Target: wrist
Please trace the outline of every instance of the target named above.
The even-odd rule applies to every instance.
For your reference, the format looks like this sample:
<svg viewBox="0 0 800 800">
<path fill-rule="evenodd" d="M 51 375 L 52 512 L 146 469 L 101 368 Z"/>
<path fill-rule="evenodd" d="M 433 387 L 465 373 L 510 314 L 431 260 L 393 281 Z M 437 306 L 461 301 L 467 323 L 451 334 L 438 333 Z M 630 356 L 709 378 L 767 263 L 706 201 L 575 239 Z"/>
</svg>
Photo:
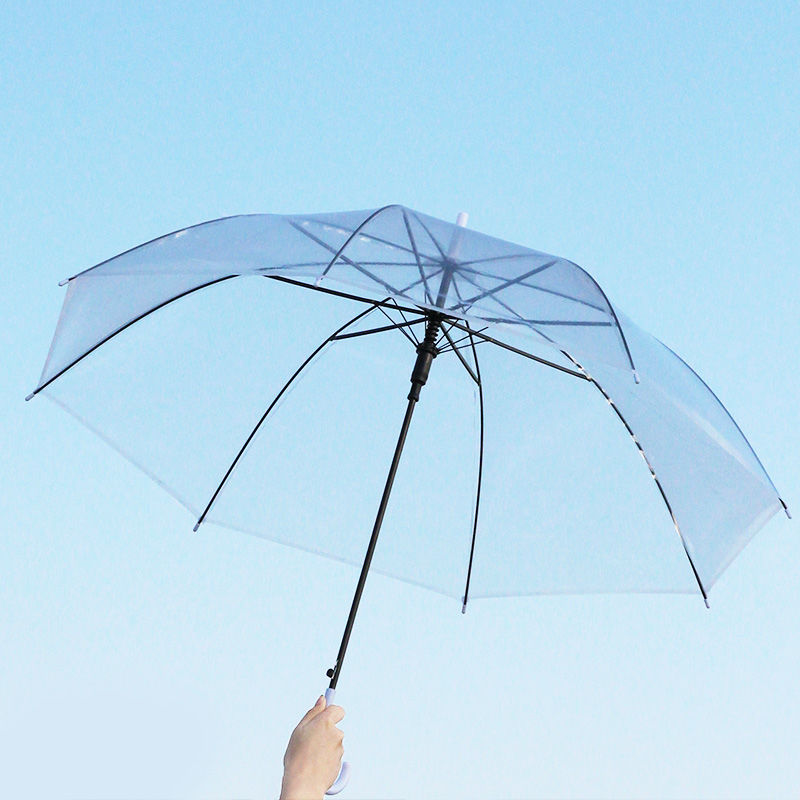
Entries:
<svg viewBox="0 0 800 800">
<path fill-rule="evenodd" d="M 317 787 L 310 786 L 308 783 L 301 780 L 284 777 L 282 788 L 279 800 L 323 800 L 324 796 L 324 792 Z"/>
</svg>

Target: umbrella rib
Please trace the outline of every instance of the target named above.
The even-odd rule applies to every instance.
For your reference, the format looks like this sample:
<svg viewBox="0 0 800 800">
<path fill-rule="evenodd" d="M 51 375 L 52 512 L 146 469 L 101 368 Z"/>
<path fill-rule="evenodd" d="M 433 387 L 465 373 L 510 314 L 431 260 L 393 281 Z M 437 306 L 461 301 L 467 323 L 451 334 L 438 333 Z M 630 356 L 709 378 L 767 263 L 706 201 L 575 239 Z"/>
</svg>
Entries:
<svg viewBox="0 0 800 800">
<path fill-rule="evenodd" d="M 491 295 L 490 299 L 515 316 L 521 323 L 525 323 L 524 318 L 519 313 L 506 303 L 495 295 Z M 547 341 L 552 343 L 552 340 L 532 325 L 526 323 L 529 328 L 547 340 Z M 478 288 L 483 288 L 472 279 L 465 275 L 466 280 Z M 505 320 L 508 322 L 513 322 L 510 320 Z"/>
<path fill-rule="evenodd" d="M 464 303 L 469 306 L 473 305 L 476 301 L 488 296 L 492 296 L 501 291 L 513 285 L 521 282 L 525 279 L 546 269 L 556 263 L 557 259 L 555 259 L 550 262 L 541 266 L 535 268 L 512 279 L 507 280 L 492 289 L 483 291 L 482 293 L 466 300 Z"/>
<path fill-rule="evenodd" d="M 422 323 L 426 321 L 426 316 L 415 320 L 392 324 L 357 332 L 340 334 L 332 337 L 331 341 L 337 341 L 364 336 L 386 331 L 402 329 L 413 325 Z"/>
<path fill-rule="evenodd" d="M 470 335 L 465 335 L 453 341 L 449 336 L 443 337 L 448 339 L 449 344 L 440 348 L 437 346 L 437 351 L 440 353 L 452 352 L 468 348 L 471 346 L 469 341 L 464 344 L 459 344 L 470 338 Z M 450 324 L 447 330 L 449 334 L 455 326 L 452 319 L 449 319 Z M 490 326 L 487 325 L 477 331 L 480 332 L 487 330 Z M 478 344 L 486 343 L 484 339 L 477 343 Z"/>
<path fill-rule="evenodd" d="M 474 340 L 470 332 L 469 336 L 472 347 L 475 364 L 479 397 L 480 421 L 478 475 L 470 554 L 464 594 L 462 601 L 462 614 L 466 613 L 473 562 L 481 494 L 482 482 L 484 447 L 484 400 L 478 359 Z"/>
<path fill-rule="evenodd" d="M 409 322 L 408 321 L 402 309 L 395 302 L 395 304 L 400 315 L 405 322 Z M 416 336 L 416 335 L 412 328 L 408 330 L 412 335 L 417 346 L 420 343 Z M 419 311 L 416 313 L 420 313 Z"/>
<path fill-rule="evenodd" d="M 447 338 L 445 331 L 446 329 L 448 333 L 452 328 L 452 324 L 449 328 L 445 329 L 444 325 L 447 323 L 443 322 L 440 334 L 436 340 L 435 345 L 437 352 L 440 352 L 440 346 L 443 339 Z"/>
<path fill-rule="evenodd" d="M 347 238 L 338 251 L 323 240 L 307 231 L 293 219 L 288 220 L 290 225 L 303 234 L 334 254 L 334 258 L 329 263 L 323 272 L 320 277 L 324 277 L 343 251 L 360 231 L 366 225 L 374 218 L 386 209 L 393 207 L 391 204 L 378 209 L 366 217 L 353 231 Z"/>
<path fill-rule="evenodd" d="M 398 293 L 402 296 L 405 296 L 405 293 L 419 285 L 424 281 L 420 279 L 418 279 L 409 284 Z M 439 265 L 437 261 L 438 269 L 429 276 L 428 277 L 432 278 L 437 276 L 444 271 L 444 267 Z M 433 305 L 431 300 L 431 305 Z"/>
<path fill-rule="evenodd" d="M 529 323 L 528 323 L 511 307 L 495 296 L 494 295 L 491 299 L 502 307 L 508 310 L 508 311 L 516 316 L 520 323 L 524 323 L 531 329 L 555 347 L 558 347 L 555 341 Z M 542 359 L 538 359 L 530 354 L 526 355 L 547 364 L 554 366 L 562 371 L 573 372 L 558 365 L 555 365 Z M 559 351 L 566 357 L 575 363 L 571 356 L 563 349 L 559 348 Z M 512 324 L 520 324 L 515 322 L 512 320 L 500 320 L 503 324 L 507 323 Z M 471 279 L 467 278 L 470 283 L 475 283 Z M 516 352 L 524 353 L 525 352 L 520 350 Z M 575 375 L 580 373 L 571 373 Z"/>
<path fill-rule="evenodd" d="M 318 280 L 326 276 L 328 272 L 335 262 L 339 259 L 351 266 L 381 285 L 393 295 L 400 293 L 397 289 L 387 282 L 365 269 L 358 263 L 344 255 L 342 252 L 359 231 L 358 227 L 344 244 L 337 250 L 323 240 L 304 230 L 298 225 L 293 220 L 290 224 L 318 244 L 334 254 L 333 258 L 317 279 Z M 385 209 L 381 209 L 373 213 L 362 225 L 367 224 L 376 214 Z"/>
<path fill-rule="evenodd" d="M 591 321 L 569 320 L 548 320 L 528 319 L 521 317 L 517 320 L 510 320 L 506 318 L 494 317 L 482 317 L 480 318 L 493 323 L 511 324 L 534 325 L 571 326 L 596 327 L 614 327 L 614 323 L 607 321 Z"/>
<path fill-rule="evenodd" d="M 433 301 L 422 266 L 414 237 L 413 236 L 408 218 L 407 212 L 403 208 L 403 216 L 404 222 L 414 253 L 418 269 L 424 285 L 427 301 L 432 304 Z"/>
<path fill-rule="evenodd" d="M 528 288 L 578 303 L 604 313 L 606 309 L 602 307 L 583 299 L 576 297 L 554 290 L 528 283 L 523 280 L 519 284 Z M 476 262 L 461 262 L 458 266 L 458 272 L 470 273 L 492 278 L 498 280 L 505 280 L 504 276 L 468 268 L 464 265 Z"/>
<path fill-rule="evenodd" d="M 575 302 L 601 312 L 605 313 L 605 309 L 602 307 L 583 299 L 571 296 L 565 293 L 532 284 L 522 281 L 520 285 L 543 293 L 548 294 Z"/>
<path fill-rule="evenodd" d="M 195 224 L 184 228 L 178 229 L 135 246 L 80 272 L 73 275 L 69 278 L 60 282 L 59 287 L 76 278 L 86 274 L 115 260 L 123 256 L 146 247 L 156 242 L 165 240 L 178 234 L 183 234 L 191 230 L 197 229 L 207 225 L 218 223 L 227 222 L 231 220 L 257 216 L 253 214 L 242 214 L 223 217 Z"/>
<path fill-rule="evenodd" d="M 451 345 L 452 350 L 456 355 L 461 363 L 469 374 L 473 381 L 480 387 L 480 377 L 467 363 L 460 351 L 455 347 L 449 334 L 447 331 L 443 331 L 445 337 Z"/>
<path fill-rule="evenodd" d="M 274 271 L 304 267 L 322 267 L 327 265 L 331 262 L 326 261 L 312 261 L 280 264 L 279 266 L 265 267 L 260 268 L 259 272 Z M 416 263 L 411 261 L 363 261 L 359 263 L 369 266 L 392 266 L 411 267 L 416 266 Z"/>
<path fill-rule="evenodd" d="M 535 258 L 538 254 L 534 252 L 530 252 L 526 253 L 515 253 L 502 256 L 497 256 L 470 260 L 462 262 L 460 265 L 470 265 L 493 262 L 505 260 L 525 258 Z M 551 266 L 556 262 L 552 260 L 545 268 Z"/>
<path fill-rule="evenodd" d="M 457 347 L 454 348 L 446 347 L 439 351 L 442 352 L 450 352 L 453 350 L 461 350 L 469 348 L 471 346 L 469 342 L 467 342 L 464 344 L 458 344 L 459 342 L 463 342 L 467 337 L 463 337 L 456 341 Z M 487 341 L 483 339 L 476 343 L 476 346 L 487 343 Z M 483 331 L 488 328 L 482 328 L 475 332 Z"/>
<path fill-rule="evenodd" d="M 448 256 L 439 243 L 432 234 L 429 229 L 422 221 L 417 214 L 412 211 L 411 212 L 416 220 L 425 231 L 439 252 L 442 259 L 448 260 Z"/>
<path fill-rule="evenodd" d="M 497 345 L 500 347 L 532 360 L 583 380 L 590 380 L 586 374 L 568 368 L 532 354 L 496 339 L 486 334 L 481 331 L 473 330 L 457 322 L 452 322 L 452 326 L 466 332 L 471 331 L 474 336 L 477 336 L 483 340 Z"/>
<path fill-rule="evenodd" d="M 415 348 L 419 345 L 419 341 L 416 336 L 412 328 L 405 329 L 401 327 L 400 331 L 411 343 Z M 384 316 L 392 322 L 395 322 L 394 318 L 382 307 L 378 308 Z M 398 306 L 397 309 L 404 321 L 408 320 Z"/>
<path fill-rule="evenodd" d="M 277 275 L 263 275 L 263 277 L 300 287 L 367 304 L 379 307 L 390 307 L 399 309 L 403 308 L 397 304 L 394 298 L 378 301 L 366 298 L 362 296 L 311 284 L 300 280 Z M 411 313 L 419 313 L 419 308 L 412 308 L 406 307 L 401 310 Z"/>
<path fill-rule="evenodd" d="M 791 518 L 787 505 L 781 498 L 779 493 L 776 487 L 749 441 L 737 423 L 728 410 L 716 394 L 699 374 L 680 356 L 674 351 L 662 342 L 660 343 L 689 370 L 714 398 L 723 410 L 740 435 L 747 445 L 751 453 L 767 478 L 776 494 L 789 518 Z"/>
<path fill-rule="evenodd" d="M 401 250 L 410 254 L 414 253 L 411 249 L 395 242 L 375 235 L 375 234 L 357 230 L 356 231 L 359 235 L 372 240 L 378 243 L 387 245 L 393 248 Z M 389 208 L 397 207 L 404 208 L 401 206 L 389 205 L 379 209 L 380 212 Z M 434 257 L 423 253 L 424 258 L 434 261 L 439 260 Z M 311 222 L 315 222 L 316 224 L 327 225 L 328 223 L 321 222 L 314 220 L 308 220 Z"/>
<path fill-rule="evenodd" d="M 173 297 L 151 308 L 115 330 L 78 357 L 26 397 L 29 400 L 101 346 L 132 325 L 154 312 L 179 299 L 192 293 L 232 278 L 239 277 L 238 275 L 228 275 L 210 281 L 180 293 Z"/>
<path fill-rule="evenodd" d="M 371 307 L 362 311 L 327 337 L 303 362 L 295 371 L 274 398 L 249 435 L 233 460 L 193 528 L 196 532 L 205 519 L 212 506 L 243 454 L 270 413 L 294 381 L 319 353 L 339 335 L 345 329 L 369 314 L 377 308 L 378 304 L 374 303 Z"/>
<path fill-rule="evenodd" d="M 669 514 L 675 529 L 679 537 L 705 604 L 709 608 L 708 596 L 689 549 L 688 544 L 683 535 L 665 491 L 647 455 L 632 429 L 618 407 L 596 379 L 586 373 L 587 379 L 598 389 L 624 426 L 638 450 L 656 485 Z M 564 354 L 580 369 L 584 369 L 569 354 Z"/>
<path fill-rule="evenodd" d="M 626 338 L 616 312 L 613 306 L 602 288 L 592 275 L 582 268 L 573 262 L 569 261 L 568 263 L 585 275 L 595 286 L 607 304 L 610 312 L 616 324 L 617 331 L 620 337 L 632 371 L 635 382 L 639 384 L 639 378 L 635 364 Z"/>
</svg>

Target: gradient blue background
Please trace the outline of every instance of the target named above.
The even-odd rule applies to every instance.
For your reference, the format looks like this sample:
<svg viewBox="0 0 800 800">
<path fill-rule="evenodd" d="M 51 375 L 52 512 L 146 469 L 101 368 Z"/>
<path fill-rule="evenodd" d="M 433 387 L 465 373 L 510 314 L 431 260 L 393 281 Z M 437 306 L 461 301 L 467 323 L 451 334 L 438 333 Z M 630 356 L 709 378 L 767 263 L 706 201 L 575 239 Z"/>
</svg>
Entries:
<svg viewBox="0 0 800 800">
<path fill-rule="evenodd" d="M 311 212 L 402 203 L 448 220 L 465 209 L 474 228 L 570 258 L 590 270 L 614 302 L 680 353 L 713 387 L 741 425 L 790 507 L 800 508 L 797 351 L 800 346 L 798 257 L 800 148 L 800 13 L 796 3 L 253 3 L 9 3 L 0 10 L 0 231 L 2 351 L 0 446 L 0 795 L 18 798 L 276 798 L 285 743 L 297 719 L 323 689 L 357 575 L 354 569 L 210 526 L 193 536 L 189 516 L 159 489 L 47 401 L 22 402 L 37 381 L 63 295 L 56 281 L 143 241 L 188 224 L 238 212 Z M 795 524 L 780 516 L 771 521 L 719 580 L 707 612 L 698 596 L 564 597 L 476 602 L 463 618 L 456 603 L 375 575 L 368 583 L 337 698 L 347 709 L 345 745 L 356 770 L 347 798 L 599 798 L 794 797 L 800 785 L 798 664 L 800 660 L 800 551 Z"/>
</svg>

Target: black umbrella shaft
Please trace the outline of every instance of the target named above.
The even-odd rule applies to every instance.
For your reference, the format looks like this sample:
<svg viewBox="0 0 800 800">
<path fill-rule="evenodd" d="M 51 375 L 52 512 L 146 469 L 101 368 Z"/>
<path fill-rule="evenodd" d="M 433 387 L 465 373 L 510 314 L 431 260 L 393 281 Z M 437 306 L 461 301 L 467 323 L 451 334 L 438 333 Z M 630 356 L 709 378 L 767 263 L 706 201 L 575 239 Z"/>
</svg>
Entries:
<svg viewBox="0 0 800 800">
<path fill-rule="evenodd" d="M 366 580 L 380 531 L 413 414 L 422 386 L 426 383 L 431 363 L 436 354 L 435 342 L 441 323 L 439 317 L 433 317 L 428 320 L 424 341 L 417 348 L 417 358 L 411 378 L 412 386 L 408 396 L 408 403 L 371 535 L 335 664 L 327 674 L 331 678 L 329 688 L 335 690 Z"/>
</svg>

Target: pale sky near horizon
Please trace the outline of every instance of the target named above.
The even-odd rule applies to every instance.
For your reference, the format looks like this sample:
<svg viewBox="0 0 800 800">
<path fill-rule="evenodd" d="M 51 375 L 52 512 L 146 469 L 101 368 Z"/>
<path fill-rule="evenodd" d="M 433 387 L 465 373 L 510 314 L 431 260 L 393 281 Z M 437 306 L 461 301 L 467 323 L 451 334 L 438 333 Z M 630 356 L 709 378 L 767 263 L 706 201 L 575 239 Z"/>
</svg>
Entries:
<svg viewBox="0 0 800 800">
<path fill-rule="evenodd" d="M 464 209 L 477 230 L 572 259 L 592 273 L 612 300 L 694 366 L 730 409 L 795 515 L 800 514 L 800 383 L 793 361 L 800 345 L 797 243 L 800 226 L 800 11 L 795 3 L 294 3 L 31 3 L 8 3 L 0 12 L 0 137 L 3 378 L 0 428 L 3 532 L 0 546 L 0 794 L 18 798 L 274 798 L 278 795 L 283 751 L 292 726 L 323 689 L 358 573 L 351 567 L 209 525 L 195 535 L 185 509 L 46 399 L 22 402 L 37 382 L 63 297 L 58 281 L 143 241 L 224 214 L 309 212 L 377 207 L 395 201 L 448 220 Z M 475 602 L 464 617 L 455 601 L 378 576 L 370 576 L 339 690 L 347 755 L 356 771 L 344 798 L 790 798 L 799 786 L 800 696 L 795 685 L 800 644 L 797 522 L 778 516 L 768 523 L 715 584 L 707 611 L 698 597 L 661 595 L 552 596 Z"/>
</svg>

